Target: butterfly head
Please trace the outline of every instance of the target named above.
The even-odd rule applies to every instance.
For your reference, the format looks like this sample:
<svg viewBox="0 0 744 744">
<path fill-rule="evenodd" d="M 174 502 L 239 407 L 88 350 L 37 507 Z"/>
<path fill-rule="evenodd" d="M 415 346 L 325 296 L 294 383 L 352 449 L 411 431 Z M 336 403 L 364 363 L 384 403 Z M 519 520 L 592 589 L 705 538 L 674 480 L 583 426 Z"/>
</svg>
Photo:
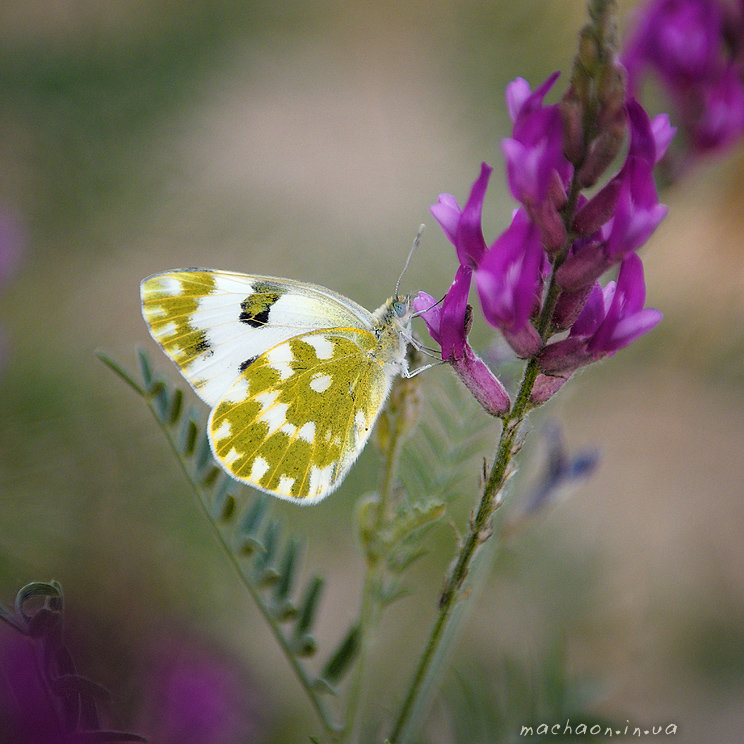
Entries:
<svg viewBox="0 0 744 744">
<path fill-rule="evenodd" d="M 397 296 L 391 299 L 391 305 L 394 316 L 401 323 L 405 323 L 409 318 L 412 312 L 412 301 L 410 296 L 401 297 Z"/>
</svg>

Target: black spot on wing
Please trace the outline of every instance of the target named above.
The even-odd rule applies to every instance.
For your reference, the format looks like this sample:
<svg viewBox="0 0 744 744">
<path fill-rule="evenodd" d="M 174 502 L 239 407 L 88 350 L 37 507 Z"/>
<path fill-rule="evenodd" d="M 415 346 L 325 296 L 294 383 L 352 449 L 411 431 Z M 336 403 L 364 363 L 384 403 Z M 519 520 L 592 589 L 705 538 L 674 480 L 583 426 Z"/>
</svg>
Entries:
<svg viewBox="0 0 744 744">
<path fill-rule="evenodd" d="M 260 327 L 264 325 L 268 322 L 269 312 L 270 308 L 266 308 L 258 312 L 255 312 L 245 307 L 246 300 L 241 305 L 241 312 L 239 316 L 240 321 L 247 324 L 252 327 Z"/>
<path fill-rule="evenodd" d="M 253 362 L 255 362 L 258 357 L 259 356 L 254 356 L 252 357 L 247 359 L 240 364 L 239 368 L 240 372 L 242 372 L 246 370 Z"/>
<path fill-rule="evenodd" d="M 201 331 L 197 340 L 194 346 L 194 351 L 198 354 L 203 354 L 207 353 L 210 357 L 214 352 L 208 340 L 205 332 Z"/>
<path fill-rule="evenodd" d="M 277 286 L 267 282 L 257 282 L 254 286 L 254 292 L 246 297 L 241 303 L 241 311 L 238 319 L 252 327 L 261 327 L 268 323 L 270 311 L 273 306 L 281 296 L 281 292 Z"/>
</svg>

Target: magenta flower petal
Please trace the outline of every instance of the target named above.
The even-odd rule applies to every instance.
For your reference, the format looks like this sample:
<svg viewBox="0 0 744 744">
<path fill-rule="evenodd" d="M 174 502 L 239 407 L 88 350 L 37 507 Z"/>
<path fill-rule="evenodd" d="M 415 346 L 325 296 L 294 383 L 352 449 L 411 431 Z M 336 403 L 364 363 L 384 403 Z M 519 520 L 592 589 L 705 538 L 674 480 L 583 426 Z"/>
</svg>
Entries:
<svg viewBox="0 0 744 744">
<path fill-rule="evenodd" d="M 545 200 L 552 186 L 554 172 L 558 172 L 564 181 L 571 169 L 563 154 L 563 127 L 561 115 L 557 106 L 542 107 L 542 98 L 545 92 L 541 93 L 543 85 L 523 103 L 514 124 L 513 136 L 502 141 L 502 150 L 506 160 L 509 185 L 513 197 L 524 204 L 537 205 Z"/>
<path fill-rule="evenodd" d="M 492 415 L 499 416 L 509 410 L 510 399 L 503 385 L 485 364 L 473 351 L 467 342 L 463 340 L 459 356 L 447 357 L 442 352 L 443 359 L 451 363 L 453 369 L 483 408 Z M 442 345 L 442 319 L 444 314 L 441 307 L 432 296 L 420 291 L 413 301 L 414 309 L 421 314 L 433 339 Z M 458 327 L 464 328 L 464 317 Z"/>
<path fill-rule="evenodd" d="M 472 275 L 470 268 L 460 266 L 457 271 L 454 280 L 443 301 L 440 325 L 441 346 L 443 359 L 459 358 L 463 353 L 466 337 L 465 321 L 467 309 L 467 303 Z"/>
<path fill-rule="evenodd" d="M 587 349 L 592 352 L 606 355 L 626 346 L 657 325 L 662 316 L 660 312 L 652 309 L 644 310 L 643 305 L 645 301 L 645 285 L 641 260 L 636 254 L 631 254 L 623 260 L 618 277 L 617 284 L 604 320 L 588 342 Z"/>
<path fill-rule="evenodd" d="M 582 311 L 573 325 L 571 329 L 571 336 L 577 336 L 584 337 L 592 335 L 599 327 L 606 314 L 606 307 L 610 304 L 605 300 L 614 292 L 615 282 L 608 283 L 607 287 L 603 290 L 599 282 L 595 282 Z"/>
<path fill-rule="evenodd" d="M 656 142 L 650 120 L 645 110 L 636 100 L 631 98 L 627 101 L 625 109 L 627 114 L 630 131 L 630 141 L 628 159 L 635 157 L 641 158 L 652 166 L 656 163 Z"/>
<path fill-rule="evenodd" d="M 506 92 L 506 101 L 510 117 L 513 123 L 515 122 L 526 101 L 528 100 L 532 92 L 529 83 L 523 78 L 519 77 L 507 85 Z"/>
<path fill-rule="evenodd" d="M 609 258 L 615 260 L 641 247 L 648 239 L 669 211 L 665 205 L 659 204 L 651 166 L 648 162 L 636 157 L 630 157 L 624 169 L 624 178 L 619 194 L 614 217 L 610 226 L 606 246 L 606 252 Z"/>
<path fill-rule="evenodd" d="M 484 315 L 489 323 L 503 330 L 515 332 L 521 329 L 528 320 L 535 306 L 540 280 L 543 252 L 538 230 L 523 210 L 517 210 L 510 226 L 495 242 L 484 256 L 476 272 L 476 283 Z"/>
<path fill-rule="evenodd" d="M 668 114 L 658 114 L 651 123 L 651 127 L 655 144 L 656 157 L 654 163 L 658 163 L 664 156 L 672 140 L 676 133 L 677 128 L 671 125 Z"/>
<path fill-rule="evenodd" d="M 544 98 L 559 77 L 560 72 L 556 71 L 542 84 L 531 93 L 528 82 L 522 78 L 518 78 L 507 86 L 506 96 L 508 109 L 513 122 L 516 126 L 519 120 L 542 108 Z"/>
<path fill-rule="evenodd" d="M 454 280 L 443 301 L 439 303 L 430 295 L 421 291 L 413 301 L 414 308 L 424 321 L 431 336 L 441 347 L 442 360 L 448 361 L 462 357 L 467 337 L 466 320 L 468 294 L 472 275 L 471 271 L 466 267 L 459 267 Z"/>
<path fill-rule="evenodd" d="M 450 242 L 454 245 L 456 239 L 457 225 L 460 219 L 461 211 L 455 197 L 449 194 L 440 194 L 438 198 L 437 204 L 431 206 L 430 210 L 432 214 L 439 223 Z"/>
<path fill-rule="evenodd" d="M 441 335 L 440 331 L 442 310 L 441 305 L 432 296 L 421 290 L 413 300 L 413 306 L 415 311 L 423 319 L 432 338 L 441 345 Z"/>
<path fill-rule="evenodd" d="M 455 245 L 461 266 L 469 265 L 472 269 L 477 265 L 486 249 L 486 245 L 481 228 L 483 203 L 489 179 L 493 169 L 484 162 L 481 166 L 481 171 L 479 176 L 473 184 L 470 195 L 460 216 L 457 227 Z"/>
<path fill-rule="evenodd" d="M 457 202 L 451 194 L 440 194 L 437 204 L 431 206 L 430 210 L 441 226 L 449 240 L 455 247 L 460 265 L 474 268 L 487 248 L 482 233 L 481 220 L 483 202 L 492 168 L 483 162 L 479 176 L 474 183 L 464 208 L 460 210 Z"/>
</svg>

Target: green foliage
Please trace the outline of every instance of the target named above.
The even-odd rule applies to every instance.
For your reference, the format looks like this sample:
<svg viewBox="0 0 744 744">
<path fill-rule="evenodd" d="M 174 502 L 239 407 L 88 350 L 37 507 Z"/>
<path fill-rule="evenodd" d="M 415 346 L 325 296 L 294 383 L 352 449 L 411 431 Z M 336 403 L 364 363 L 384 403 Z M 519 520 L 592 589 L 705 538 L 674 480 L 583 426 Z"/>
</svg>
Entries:
<svg viewBox="0 0 744 744">
<path fill-rule="evenodd" d="M 425 399 L 426 405 L 418 425 L 416 436 L 406 442 L 402 458 L 401 477 L 406 484 L 412 501 L 440 499 L 450 503 L 462 495 L 472 493 L 476 458 L 483 455 L 488 434 L 493 441 L 495 422 L 484 415 L 467 391 L 449 374 L 431 384 Z"/>
<path fill-rule="evenodd" d="M 138 352 L 140 380 L 134 378 L 106 355 L 99 352 L 98 357 L 144 399 L 167 438 L 191 486 L 228 555 L 292 666 L 329 732 L 334 726 L 319 694 L 335 692 L 335 686 L 351 668 L 358 649 L 358 628 L 355 624 L 328 655 L 318 674 L 307 671 L 305 659 L 317 654 L 317 644 L 313 632 L 324 580 L 316 575 L 310 578 L 296 601 L 294 589 L 299 571 L 300 541 L 285 530 L 280 519 L 271 514 L 270 499 L 264 494 L 248 489 L 226 475 L 214 462 L 204 427 L 193 410 L 184 411 L 182 390 L 171 387 L 154 373 L 147 354 Z"/>
<path fill-rule="evenodd" d="M 539 663 L 528 663 L 514 656 L 505 656 L 497 664 L 483 665 L 483 659 L 475 662 L 454 675 L 443 691 L 443 709 L 441 713 L 452 730 L 456 741 L 479 744 L 528 742 L 532 744 L 543 742 L 604 741 L 603 737 L 589 734 L 551 733 L 544 735 L 534 733 L 540 723 L 551 725 L 559 724 L 563 733 L 567 722 L 574 728 L 580 723 L 586 724 L 587 730 L 598 723 L 603 733 L 607 727 L 621 731 L 625 725 L 603 719 L 590 712 L 599 695 L 597 685 L 568 671 L 564 644 L 556 640 L 553 647 L 544 654 Z M 533 734 L 521 732 L 523 726 L 532 727 Z"/>
</svg>

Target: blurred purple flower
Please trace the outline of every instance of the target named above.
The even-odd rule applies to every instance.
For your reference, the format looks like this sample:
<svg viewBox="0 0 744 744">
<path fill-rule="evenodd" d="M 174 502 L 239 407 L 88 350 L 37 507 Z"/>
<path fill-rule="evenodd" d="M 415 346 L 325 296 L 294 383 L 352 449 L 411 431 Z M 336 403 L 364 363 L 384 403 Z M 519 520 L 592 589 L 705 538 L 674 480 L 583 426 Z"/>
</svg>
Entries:
<svg viewBox="0 0 744 744">
<path fill-rule="evenodd" d="M 642 7 L 623 51 L 623 62 L 628 71 L 628 82 L 631 89 L 636 90 L 645 66 L 651 66 L 668 86 L 676 90 L 716 77 L 721 63 L 720 50 L 722 26 L 721 8 L 717 0 L 655 0 Z"/>
<path fill-rule="evenodd" d="M 70 741 L 64 733 L 58 711 L 38 670 L 39 666 L 33 641 L 6 626 L 0 625 L 0 741 L 28 744 L 62 744 Z"/>
<path fill-rule="evenodd" d="M 148 726 L 148 737 L 159 744 L 242 744 L 256 739 L 259 727 L 253 688 L 234 664 L 214 652 L 199 648 L 187 642 L 177 645 L 166 641 L 157 651 L 153 670 L 149 680 L 149 711 L 143 727 Z"/>
<path fill-rule="evenodd" d="M 742 77 L 744 65 L 744 6 L 716 0 L 655 0 L 645 5 L 638 14 L 622 56 L 628 72 L 629 89 L 637 95 L 645 74 L 650 71 L 659 78 L 676 110 L 675 118 L 685 132 L 685 144 L 689 156 L 724 149 L 744 134 L 744 83 Z"/>
<path fill-rule="evenodd" d="M 549 420 L 543 427 L 542 432 L 546 444 L 547 454 L 545 471 L 535 486 L 529 491 L 522 504 L 518 518 L 530 515 L 551 504 L 565 488 L 577 484 L 590 477 L 597 467 L 600 458 L 598 450 L 586 450 L 569 455 L 559 423 Z"/>
<path fill-rule="evenodd" d="M 744 134 L 744 84 L 742 80 L 742 67 L 732 64 L 719 76 L 715 82 L 705 87 L 701 93 L 700 115 L 695 122 L 689 124 L 693 147 L 696 151 L 705 152 L 724 149 L 730 146 Z"/>
<path fill-rule="evenodd" d="M 617 282 L 609 282 L 603 291 L 598 282 L 593 288 L 583 309 L 574 323 L 567 338 L 547 345 L 537 356 L 538 366 L 543 373 L 564 375 L 582 366 L 611 355 L 634 341 L 657 325 L 662 316 L 658 310 L 642 308 L 645 302 L 645 286 L 641 259 L 632 252 L 622 262 Z"/>
</svg>

